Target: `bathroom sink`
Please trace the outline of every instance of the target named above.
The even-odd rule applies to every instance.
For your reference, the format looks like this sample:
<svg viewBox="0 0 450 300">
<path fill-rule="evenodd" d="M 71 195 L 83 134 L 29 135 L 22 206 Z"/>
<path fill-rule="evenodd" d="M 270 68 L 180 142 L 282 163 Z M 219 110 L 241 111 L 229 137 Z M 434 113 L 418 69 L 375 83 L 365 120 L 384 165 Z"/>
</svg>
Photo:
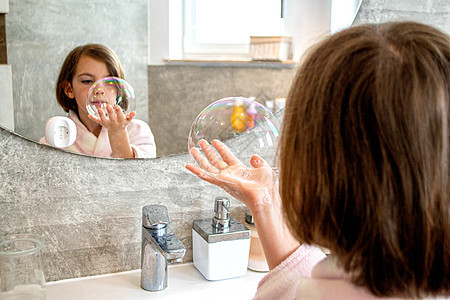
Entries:
<svg viewBox="0 0 450 300">
<path fill-rule="evenodd" d="M 64 280 L 47 283 L 47 300 L 62 299 L 68 300 L 75 299 L 137 299 L 211 299 L 215 300 L 224 299 L 231 299 L 235 300 L 244 299 L 250 299 L 254 296 L 258 283 L 267 273 L 260 273 L 247 270 L 246 274 L 241 277 L 217 281 L 207 281 L 198 271 L 191 262 L 184 264 L 170 265 L 168 268 L 168 286 L 165 290 L 157 292 L 149 292 L 140 288 L 140 269 L 136 270 L 111 274 Z"/>
</svg>

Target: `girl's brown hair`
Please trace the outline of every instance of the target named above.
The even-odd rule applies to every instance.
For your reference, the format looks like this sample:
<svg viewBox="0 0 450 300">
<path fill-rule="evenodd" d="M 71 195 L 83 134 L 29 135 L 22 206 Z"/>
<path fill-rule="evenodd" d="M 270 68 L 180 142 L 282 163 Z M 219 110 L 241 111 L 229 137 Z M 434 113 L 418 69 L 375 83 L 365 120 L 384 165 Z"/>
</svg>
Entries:
<svg viewBox="0 0 450 300">
<path fill-rule="evenodd" d="M 61 68 L 59 76 L 56 85 L 56 95 L 59 105 L 67 112 L 71 110 L 78 113 L 77 104 L 75 100 L 68 97 L 65 93 L 64 88 L 67 83 L 71 83 L 76 70 L 77 64 L 82 56 L 88 56 L 92 58 L 100 60 L 106 63 L 106 64 L 111 76 L 112 76 L 124 79 L 124 74 L 122 66 L 116 54 L 112 50 L 105 46 L 100 44 L 86 44 L 75 48 L 68 54 Z"/>
<path fill-rule="evenodd" d="M 299 69 L 291 87 L 285 110 L 280 143 L 280 191 L 285 215 L 292 232 L 302 242 L 319 245 L 330 249 L 344 269 L 351 274 L 354 283 L 367 288 L 372 294 L 387 296 L 394 295 L 420 297 L 426 295 L 449 294 L 449 130 L 450 43 L 447 35 L 427 25 L 409 22 L 355 26 L 329 37 L 309 52 Z"/>
</svg>

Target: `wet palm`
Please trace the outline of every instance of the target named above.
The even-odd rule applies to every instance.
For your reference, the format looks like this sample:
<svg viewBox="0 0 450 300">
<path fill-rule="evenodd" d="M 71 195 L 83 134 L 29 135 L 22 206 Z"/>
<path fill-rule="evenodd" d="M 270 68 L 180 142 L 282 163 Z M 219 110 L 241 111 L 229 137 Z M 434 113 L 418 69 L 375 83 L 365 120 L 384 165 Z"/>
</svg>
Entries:
<svg viewBox="0 0 450 300">
<path fill-rule="evenodd" d="M 277 182 L 275 173 L 269 165 L 258 155 L 253 155 L 250 161 L 252 168 L 246 166 L 234 156 L 226 146 L 218 140 L 214 140 L 211 146 L 206 140 L 201 140 L 199 144 L 204 154 L 197 148 L 191 148 L 191 154 L 200 166 L 196 168 L 193 164 L 189 164 L 185 167 L 202 179 L 210 183 L 218 186 L 222 188 L 231 195 L 242 202 L 252 210 L 258 210 L 266 205 L 274 205 L 273 200 L 279 198 L 274 196 L 274 192 L 277 192 Z"/>
</svg>

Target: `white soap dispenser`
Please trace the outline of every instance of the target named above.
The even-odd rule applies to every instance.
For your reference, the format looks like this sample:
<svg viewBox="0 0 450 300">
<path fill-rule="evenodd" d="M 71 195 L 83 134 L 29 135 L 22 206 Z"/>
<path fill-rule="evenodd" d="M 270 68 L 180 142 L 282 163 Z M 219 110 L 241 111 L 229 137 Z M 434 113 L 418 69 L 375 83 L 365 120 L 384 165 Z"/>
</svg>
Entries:
<svg viewBox="0 0 450 300">
<path fill-rule="evenodd" d="M 247 269 L 248 259 L 250 244 L 250 230 L 234 218 L 228 216 L 229 210 L 229 199 L 225 197 L 216 197 L 214 206 L 215 216 L 211 219 L 195 220 L 193 223 L 192 233 L 193 241 L 193 259 L 194 265 L 207 280 L 218 280 L 242 276 L 246 273 Z"/>
</svg>

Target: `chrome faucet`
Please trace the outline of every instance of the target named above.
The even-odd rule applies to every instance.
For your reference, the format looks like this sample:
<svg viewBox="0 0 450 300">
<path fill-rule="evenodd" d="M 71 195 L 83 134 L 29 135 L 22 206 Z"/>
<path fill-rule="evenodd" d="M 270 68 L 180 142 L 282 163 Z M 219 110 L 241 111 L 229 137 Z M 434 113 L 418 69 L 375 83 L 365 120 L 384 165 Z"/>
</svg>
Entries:
<svg viewBox="0 0 450 300">
<path fill-rule="evenodd" d="M 167 288 L 167 265 L 173 263 L 181 262 L 184 256 L 186 251 L 185 247 L 177 237 L 168 225 L 169 221 L 168 211 L 166 207 L 161 205 L 149 205 L 143 207 L 142 216 L 142 238 L 141 261 L 141 286 L 144 290 L 153 291 L 159 291 Z"/>
</svg>

